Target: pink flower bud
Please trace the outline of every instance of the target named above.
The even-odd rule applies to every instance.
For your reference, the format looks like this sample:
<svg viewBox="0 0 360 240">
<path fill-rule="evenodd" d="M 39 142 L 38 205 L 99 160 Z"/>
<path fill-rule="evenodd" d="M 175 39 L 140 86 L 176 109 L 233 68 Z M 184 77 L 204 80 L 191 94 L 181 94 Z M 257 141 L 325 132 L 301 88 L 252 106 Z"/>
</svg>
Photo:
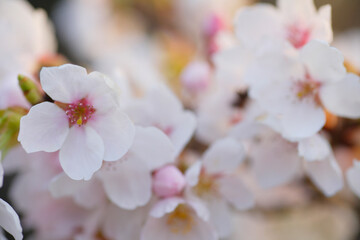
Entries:
<svg viewBox="0 0 360 240">
<path fill-rule="evenodd" d="M 177 195 L 182 191 L 185 186 L 186 183 L 184 175 L 181 173 L 179 169 L 174 166 L 170 165 L 162 168 L 155 172 L 153 176 L 153 190 L 158 197 L 171 197 Z"/>
<path fill-rule="evenodd" d="M 190 92 L 195 93 L 196 93 L 200 92 L 204 90 L 208 87 L 210 80 L 210 69 L 209 65 L 205 62 L 201 61 L 194 61 L 190 63 L 189 63 L 187 67 L 184 70 L 181 75 L 181 81 L 184 88 Z"/>
</svg>

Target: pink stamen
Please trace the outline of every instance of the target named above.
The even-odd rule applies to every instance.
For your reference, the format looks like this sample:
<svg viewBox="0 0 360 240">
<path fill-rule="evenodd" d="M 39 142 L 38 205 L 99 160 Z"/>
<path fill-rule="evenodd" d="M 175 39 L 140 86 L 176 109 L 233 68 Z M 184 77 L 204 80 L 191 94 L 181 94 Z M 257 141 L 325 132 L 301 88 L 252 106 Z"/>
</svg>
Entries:
<svg viewBox="0 0 360 240">
<path fill-rule="evenodd" d="M 303 99 L 308 97 L 312 97 L 313 98 L 317 101 L 318 95 L 319 90 L 321 86 L 321 83 L 315 80 L 311 77 L 309 73 L 306 73 L 305 78 L 305 80 L 296 82 L 296 94 L 299 99 Z"/>
<path fill-rule="evenodd" d="M 70 104 L 66 107 L 65 112 L 69 120 L 69 125 L 72 126 L 76 124 L 79 126 L 81 126 L 87 123 L 91 118 L 93 114 L 96 110 L 95 109 L 92 105 L 88 103 L 88 101 L 84 98 L 74 103 Z"/>
</svg>

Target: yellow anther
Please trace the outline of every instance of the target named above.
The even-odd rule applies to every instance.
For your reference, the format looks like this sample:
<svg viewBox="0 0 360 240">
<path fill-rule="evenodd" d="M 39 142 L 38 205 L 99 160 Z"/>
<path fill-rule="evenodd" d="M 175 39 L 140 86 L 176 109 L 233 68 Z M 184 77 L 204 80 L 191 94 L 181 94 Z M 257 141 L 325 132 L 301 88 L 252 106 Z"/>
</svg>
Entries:
<svg viewBox="0 0 360 240">
<path fill-rule="evenodd" d="M 83 121 L 82 122 L 82 117 L 80 116 L 77 120 L 76 124 L 77 123 L 80 127 L 82 125 Z"/>
</svg>

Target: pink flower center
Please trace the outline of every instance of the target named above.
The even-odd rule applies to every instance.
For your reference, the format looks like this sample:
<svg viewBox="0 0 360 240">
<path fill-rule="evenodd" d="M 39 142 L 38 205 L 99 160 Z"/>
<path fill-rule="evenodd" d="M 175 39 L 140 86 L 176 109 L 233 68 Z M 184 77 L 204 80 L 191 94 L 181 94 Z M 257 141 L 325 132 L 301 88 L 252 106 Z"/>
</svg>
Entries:
<svg viewBox="0 0 360 240">
<path fill-rule="evenodd" d="M 287 38 L 290 43 L 296 48 L 300 48 L 304 46 L 310 39 L 311 32 L 309 28 L 304 27 L 299 24 L 293 24 L 287 27 Z"/>
<path fill-rule="evenodd" d="M 301 100 L 308 97 L 312 97 L 313 99 L 317 101 L 318 91 L 319 93 L 319 88 L 321 87 L 321 83 L 315 80 L 307 73 L 305 76 L 305 80 L 296 82 L 296 93 L 297 97 Z"/>
<path fill-rule="evenodd" d="M 74 103 L 70 104 L 65 108 L 65 112 L 69 120 L 70 127 L 76 124 L 79 126 L 81 126 L 87 123 L 91 118 L 93 114 L 96 110 L 95 109 L 92 105 L 88 103 L 88 101 L 84 98 Z"/>
<path fill-rule="evenodd" d="M 215 193 L 218 191 L 218 187 L 217 180 L 218 179 L 221 177 L 221 174 L 210 174 L 206 173 L 205 169 L 203 168 L 200 173 L 199 178 L 198 184 L 194 187 L 196 194 L 203 197 L 210 194 L 210 195 Z"/>
<path fill-rule="evenodd" d="M 184 204 L 180 204 L 174 211 L 167 215 L 167 217 L 166 222 L 172 232 L 176 234 L 185 234 L 189 233 L 192 229 L 194 225 L 194 219 L 192 214 L 192 210 L 186 205 Z"/>
</svg>

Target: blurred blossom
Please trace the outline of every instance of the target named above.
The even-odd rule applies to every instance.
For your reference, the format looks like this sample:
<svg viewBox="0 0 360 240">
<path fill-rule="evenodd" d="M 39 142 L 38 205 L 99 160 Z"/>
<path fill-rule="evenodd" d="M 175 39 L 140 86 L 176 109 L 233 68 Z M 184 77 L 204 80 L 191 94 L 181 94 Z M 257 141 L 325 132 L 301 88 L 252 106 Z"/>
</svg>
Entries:
<svg viewBox="0 0 360 240">
<path fill-rule="evenodd" d="M 331 28 L 332 9 L 337 10 L 337 5 L 316 6 L 314 0 L 276 0 L 275 5 L 246 0 L 59 0 L 52 11 L 55 29 L 43 9 L 34 9 L 26 0 L 0 0 L 0 158 L 0 186 L 3 182 L 12 206 L 0 198 L 0 226 L 17 240 L 24 238 L 44 240 L 208 240 L 307 239 L 352 240 L 359 231 L 358 209 L 360 193 L 360 95 L 359 26 L 339 34 Z M 3 179 L 3 173 L 12 174 L 13 182 L 8 186 L 8 178 Z M 61 48 L 57 53 L 58 40 Z"/>
</svg>

